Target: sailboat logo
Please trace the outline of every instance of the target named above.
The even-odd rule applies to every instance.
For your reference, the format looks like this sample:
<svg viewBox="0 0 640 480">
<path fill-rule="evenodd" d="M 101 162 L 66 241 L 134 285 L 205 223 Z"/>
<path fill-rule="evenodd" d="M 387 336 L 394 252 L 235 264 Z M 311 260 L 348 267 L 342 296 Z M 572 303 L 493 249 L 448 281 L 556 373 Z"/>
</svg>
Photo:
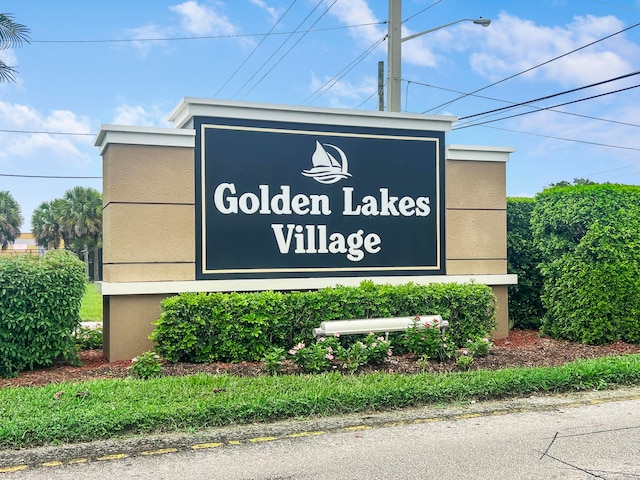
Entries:
<svg viewBox="0 0 640 480">
<path fill-rule="evenodd" d="M 303 170 L 302 174 L 324 184 L 332 184 L 352 176 L 348 171 L 348 162 L 345 153 L 338 147 L 334 145 L 328 144 L 321 145 L 317 140 L 315 151 L 312 156 L 312 161 L 313 167 L 308 170 Z M 332 149 L 340 156 L 340 162 L 330 153 L 326 149 L 325 147 Z"/>
</svg>

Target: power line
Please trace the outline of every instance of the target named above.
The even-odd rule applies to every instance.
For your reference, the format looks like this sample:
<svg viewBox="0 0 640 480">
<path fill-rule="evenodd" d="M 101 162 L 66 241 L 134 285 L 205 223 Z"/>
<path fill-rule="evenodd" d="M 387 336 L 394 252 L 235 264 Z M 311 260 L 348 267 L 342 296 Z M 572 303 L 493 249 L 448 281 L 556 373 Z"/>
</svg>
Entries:
<svg viewBox="0 0 640 480">
<path fill-rule="evenodd" d="M 640 22 L 590 43 L 551 59 L 503 79 L 473 91 L 467 94 L 462 95 L 454 99 L 422 112 L 424 114 L 437 109 L 440 109 L 468 96 L 476 93 L 501 83 L 538 68 L 588 47 L 634 28 L 640 25 Z"/>
<path fill-rule="evenodd" d="M 59 135 L 78 136 L 95 136 L 95 133 L 86 133 L 64 132 L 38 131 L 20 130 L 0 129 L 0 133 L 16 133 L 39 134 Z"/>
<path fill-rule="evenodd" d="M 549 135 L 504 128 L 500 127 L 485 125 L 478 125 L 486 128 L 525 135 L 534 136 L 541 138 L 546 138 L 556 140 L 590 145 L 609 148 L 636 151 L 640 151 L 640 148 L 621 146 L 581 140 Z M 39 175 L 30 175 L 4 174 L 0 173 L 0 177 L 36 178 L 51 179 L 101 179 L 101 176 L 61 176 Z M 375 93 L 368 98 L 365 102 L 375 95 Z M 18 132 L 22 134 L 27 132 Z"/>
<path fill-rule="evenodd" d="M 565 115 L 576 116 L 576 117 L 599 121 L 626 126 L 636 127 L 640 128 L 640 124 L 625 122 L 603 118 L 582 114 L 560 110 L 555 110 L 552 108 L 547 108 L 548 111 Z M 460 94 L 465 94 L 465 92 L 415 81 L 408 81 L 408 86 L 412 83 L 422 86 L 433 88 Z M 519 103 L 487 96 L 469 94 L 469 96 L 503 103 L 507 103 L 513 106 L 517 105 Z M 533 105 L 522 105 L 526 107 L 537 110 L 541 110 L 544 108 Z"/>
<path fill-rule="evenodd" d="M 421 10 L 405 19 L 400 23 L 405 23 L 417 16 L 421 14 L 438 4 L 442 2 L 444 0 L 437 0 L 437 1 Z"/>
<path fill-rule="evenodd" d="M 629 166 L 620 167 L 603 171 L 598 172 L 589 174 L 586 175 L 587 178 L 612 172 L 631 168 L 634 166 L 630 165 L 627 165 Z"/>
<path fill-rule="evenodd" d="M 264 42 L 272 33 L 275 28 L 276 28 L 291 9 L 297 0 L 293 0 L 292 2 L 286 10 L 278 19 L 274 24 L 267 34 L 265 35 L 251 52 L 235 70 L 219 89 L 218 89 L 214 95 L 215 98 L 220 92 L 234 77 L 238 72 L 246 63 L 260 47 Z"/>
<path fill-rule="evenodd" d="M 324 17 L 337 1 L 338 0 L 334 0 L 327 8 L 315 21 L 296 41 L 276 62 L 250 89 L 243 95 L 242 99 L 243 99 L 274 70 L 277 65 L 289 54 L 320 20 Z M 321 4 L 324 0 L 321 0 L 320 3 Z"/>
<path fill-rule="evenodd" d="M 498 112 L 527 105 L 531 103 L 535 103 L 541 101 L 546 100 L 571 93 L 601 85 L 626 78 L 628 78 L 640 74 L 640 71 L 636 71 L 631 73 L 609 79 L 584 86 L 568 90 L 554 94 L 519 103 L 509 106 L 491 110 L 484 112 L 466 116 L 460 118 L 460 120 L 464 120 L 470 118 Z"/>
<path fill-rule="evenodd" d="M 301 102 L 304 104 L 317 94 L 318 94 L 314 101 L 321 97 L 325 93 L 334 86 L 348 73 L 358 64 L 361 62 L 387 38 L 385 34 L 383 37 L 373 44 L 363 52 L 339 72 L 328 80 L 320 87 Z"/>
<path fill-rule="evenodd" d="M 246 85 L 250 83 L 255 77 L 275 55 L 280 51 L 293 35 L 300 32 L 300 28 L 315 11 L 317 9 L 318 9 L 324 0 L 320 0 L 307 16 L 296 26 L 294 31 L 289 32 L 288 36 L 280 45 L 254 73 L 234 94 L 233 97 L 234 98 L 244 89 Z"/>
<path fill-rule="evenodd" d="M 616 7 L 629 9 L 634 10 L 639 10 L 639 8 L 626 5 L 609 2 L 604 1 L 600 0 L 590 0 L 595 3 L 599 3 Z"/>
<path fill-rule="evenodd" d="M 389 36 L 385 35 L 373 45 L 370 47 L 352 62 L 326 82 L 309 96 L 303 100 L 303 104 L 321 90 L 324 89 L 318 96 L 316 100 L 332 87 L 361 61 L 383 41 Z M 405 23 L 435 6 L 444 0 L 437 0 L 435 2 L 403 20 L 401 23 Z M 356 107 L 357 110 L 379 92 L 374 92 Z M 344 74 L 338 77 L 347 67 L 349 69 Z M 325 89 L 323 88 L 333 81 L 333 83 Z M 354 64 L 350 69 L 348 67 Z M 385 21 L 384 24 L 389 23 Z"/>
<path fill-rule="evenodd" d="M 29 178 L 33 178 L 56 179 L 101 179 L 103 176 L 63 176 L 41 175 L 30 175 L 10 174 L 6 174 L 0 173 L 0 177 L 6 177 Z"/>
<path fill-rule="evenodd" d="M 586 141 L 555 136 L 547 135 L 504 128 L 492 126 L 485 125 L 481 125 L 482 127 L 487 128 L 503 131 L 539 137 L 576 143 L 586 144 L 591 145 L 603 147 L 627 150 L 636 151 L 640 151 L 640 148 L 628 147 L 617 145 L 606 144 L 595 142 Z"/>
<path fill-rule="evenodd" d="M 470 95 L 475 97 L 509 104 L 511 106 L 489 111 L 483 113 L 485 114 L 501 110 L 523 106 L 534 110 L 479 123 L 475 123 L 453 128 L 453 130 L 471 127 L 524 115 L 541 111 L 550 111 L 557 113 L 626 126 L 640 128 L 639 124 L 624 122 L 554 109 L 558 107 L 580 102 L 623 91 L 638 88 L 640 85 L 629 87 L 548 107 L 540 107 L 528 104 L 538 100 L 535 100 L 518 103 L 496 98 L 478 95 Z M 339 77 L 335 76 L 318 89 L 304 100 L 303 103 L 312 97 L 333 80 L 335 79 L 334 83 L 323 91 L 320 95 L 325 93 L 358 63 L 385 38 L 384 37 L 374 44 L 348 65 L 338 75 L 343 72 L 345 73 Z M 61 132 L 18 130 L 12 130 L 0 129 L 0 133 L 45 134 L 55 135 L 84 136 L 91 136 L 95 137 L 98 133 L 83 133 Z M 455 90 L 419 82 L 411 81 L 410 83 L 457 93 L 465 93 Z M 358 109 L 378 93 L 375 91 L 354 109 Z M 563 92 L 543 98 L 550 98 L 561 95 L 568 92 Z M 461 120 L 483 114 L 478 114 L 459 118 Z"/>
<path fill-rule="evenodd" d="M 359 104 L 354 108 L 357 110 L 359 109 L 372 98 L 377 95 L 378 95 L 378 91 L 376 91 L 373 93 Z"/>
<path fill-rule="evenodd" d="M 558 107 L 580 102 L 639 87 L 638 85 L 609 92 L 548 107 L 540 107 L 529 104 L 542 100 L 547 99 L 616 80 L 639 74 L 640 71 L 625 75 L 604 81 L 532 100 L 519 103 L 497 98 L 471 94 L 469 96 L 510 104 L 509 106 L 477 114 L 461 117 L 460 120 L 474 117 L 523 106 L 533 109 L 533 111 L 525 112 L 480 123 L 475 123 L 453 128 L 453 130 L 471 127 L 541 111 L 550 111 L 557 113 L 626 126 L 640 128 L 639 124 L 624 122 L 554 109 Z M 325 93 L 361 61 L 387 37 L 385 36 L 371 46 L 337 74 L 305 99 L 303 104 L 335 79 L 334 83 L 323 91 L 320 96 Z M 54 132 L 50 131 L 15 130 L 0 129 L 0 133 L 43 134 L 77 136 L 90 136 L 95 137 L 97 133 Z M 409 84 L 413 83 L 419 85 L 462 94 L 466 93 L 455 90 L 415 81 L 408 81 Z M 355 108 L 358 109 L 378 92 L 374 92 Z"/>
<path fill-rule="evenodd" d="M 553 108 L 557 108 L 563 106 L 597 98 L 633 89 L 640 87 L 640 85 L 636 85 L 634 86 L 628 87 L 605 93 L 571 101 L 549 107 L 542 107 L 536 111 L 530 111 L 499 118 L 498 119 L 488 120 L 481 122 L 469 124 L 452 128 L 455 130 L 481 125 L 507 119 L 539 112 L 539 111 L 546 110 Z"/>
<path fill-rule="evenodd" d="M 288 35 L 298 33 L 297 31 L 289 31 L 285 32 L 265 33 L 233 34 L 228 34 L 204 36 L 178 37 L 156 37 L 125 39 L 107 39 L 85 40 L 31 40 L 30 43 L 53 44 L 75 44 L 116 43 L 156 42 L 175 41 L 184 41 L 233 38 L 242 38 L 275 35 Z M 379 25 L 383 25 L 387 23 L 386 21 L 359 24 L 338 26 L 334 27 L 328 27 L 311 30 L 313 33 L 370 26 Z"/>
<path fill-rule="evenodd" d="M 497 130 L 563 141 L 578 143 L 602 147 L 636 151 L 640 151 L 640 148 L 621 146 L 581 140 L 522 131 L 486 125 L 486 123 L 501 120 L 500 118 L 489 122 L 485 122 L 466 126 L 453 128 L 452 130 L 456 130 L 473 126 L 480 126 Z M 0 177 L 34 178 L 53 179 L 101 179 L 101 176 L 66 176 L 34 175 L 5 174 L 0 173 Z M 79 135 L 74 133 L 54 132 L 34 132 L 37 133 L 48 133 L 64 135 Z M 377 92 L 376 91 L 357 107 L 358 108 L 367 101 L 374 96 Z M 35 133 L 27 131 L 10 131 L 17 133 Z M 597 120 L 608 121 L 616 123 L 622 123 L 604 119 L 593 118 Z M 545 108 L 531 107 L 538 109 L 535 111 L 546 110 Z M 640 85 L 634 87 L 630 87 L 621 90 L 640 87 Z M 583 99 L 567 103 L 572 103 L 588 99 Z M 614 92 L 598 95 L 603 96 Z M 633 126 L 637 127 L 639 125 L 627 124 Z M 534 111 L 526 113 L 537 113 Z M 556 112 L 559 113 L 569 113 L 567 112 Z M 90 134 L 80 134 L 84 136 Z M 550 109 L 555 107 L 548 107 Z"/>
</svg>

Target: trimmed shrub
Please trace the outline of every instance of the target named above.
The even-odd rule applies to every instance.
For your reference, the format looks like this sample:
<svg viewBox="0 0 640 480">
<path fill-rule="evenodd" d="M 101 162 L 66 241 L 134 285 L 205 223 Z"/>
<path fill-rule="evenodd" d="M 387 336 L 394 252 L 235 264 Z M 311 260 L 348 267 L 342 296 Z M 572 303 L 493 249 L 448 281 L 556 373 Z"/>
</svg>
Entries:
<svg viewBox="0 0 640 480">
<path fill-rule="evenodd" d="M 377 285 L 365 280 L 359 287 L 335 287 L 316 291 L 283 293 L 279 292 L 183 294 L 165 299 L 161 305 L 162 313 L 150 338 L 157 342 L 157 352 L 170 362 L 251 361 L 260 360 L 271 346 L 287 349 L 298 343 L 310 344 L 313 339 L 311 331 L 323 321 L 346 319 L 392 317 L 438 314 L 450 322 L 449 336 L 455 344 L 462 345 L 467 339 L 485 336 L 495 327 L 494 304 L 495 298 L 489 286 L 476 284 Z"/>
<path fill-rule="evenodd" d="M 532 228 L 542 256 L 541 272 L 544 277 L 543 302 L 548 311 L 543 321 L 542 332 L 555 337 L 592 344 L 602 344 L 622 340 L 633 342 L 640 342 L 640 241 L 637 236 L 640 231 L 640 188 L 607 184 L 551 188 L 539 194 L 532 218 Z"/>
<path fill-rule="evenodd" d="M 524 329 L 535 329 L 539 328 L 545 312 L 541 298 L 542 293 L 543 279 L 538 267 L 541 255 L 534 242 L 530 224 L 530 219 L 536 203 L 534 198 L 507 198 L 507 262 L 508 273 L 518 274 L 518 284 L 509 286 L 509 315 L 514 327 Z"/>
<path fill-rule="evenodd" d="M 544 325 L 544 332 L 556 338 L 563 338 L 589 344 L 604 344 L 622 340 L 635 343 L 640 342 L 640 257 L 640 219 L 621 211 L 614 225 L 604 225 L 599 221 L 590 227 L 573 254 L 566 254 L 553 264 L 557 281 L 553 287 L 547 289 L 546 300 L 549 305 L 549 314 Z"/>
<path fill-rule="evenodd" d="M 0 257 L 0 376 L 12 376 L 23 370 L 50 365 L 56 360 L 61 358 L 71 361 L 77 361 L 77 357 L 73 332 L 79 325 L 79 311 L 86 285 L 83 263 L 69 252 L 58 250 L 47 253 L 44 257 L 25 255 L 11 257 Z"/>
</svg>

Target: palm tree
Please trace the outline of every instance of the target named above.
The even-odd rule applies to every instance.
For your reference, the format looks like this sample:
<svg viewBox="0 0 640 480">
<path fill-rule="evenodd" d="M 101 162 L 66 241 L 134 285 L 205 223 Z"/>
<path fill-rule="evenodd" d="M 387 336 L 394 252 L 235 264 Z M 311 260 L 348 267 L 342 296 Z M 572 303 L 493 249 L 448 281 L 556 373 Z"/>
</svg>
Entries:
<svg viewBox="0 0 640 480">
<path fill-rule="evenodd" d="M 33 211 L 32 220 L 32 232 L 38 245 L 50 249 L 59 249 L 62 238 L 62 234 L 61 227 L 54 213 L 54 202 L 59 202 L 62 200 L 53 200 L 55 201 L 41 203 L 37 209 Z"/>
<path fill-rule="evenodd" d="M 0 14 L 0 50 L 11 48 L 19 46 L 24 42 L 29 43 L 29 29 L 25 26 L 14 22 L 12 16 L 8 14 Z M 14 73 L 17 72 L 15 68 L 7 65 L 0 59 L 0 82 L 7 81 L 15 81 Z"/>
<path fill-rule="evenodd" d="M 19 204 L 15 200 L 9 191 L 0 191 L 0 247 L 2 250 L 6 250 L 9 244 L 15 242 L 15 240 L 20 234 L 20 227 L 23 221 Z"/>
<path fill-rule="evenodd" d="M 96 189 L 78 186 L 66 191 L 62 199 L 54 201 L 52 205 L 53 213 L 61 228 L 61 232 L 66 244 L 70 245 L 78 241 L 84 248 L 86 269 L 88 273 L 88 249 L 92 246 L 94 254 L 94 280 L 98 280 L 98 249 L 102 231 L 102 196 Z"/>
</svg>

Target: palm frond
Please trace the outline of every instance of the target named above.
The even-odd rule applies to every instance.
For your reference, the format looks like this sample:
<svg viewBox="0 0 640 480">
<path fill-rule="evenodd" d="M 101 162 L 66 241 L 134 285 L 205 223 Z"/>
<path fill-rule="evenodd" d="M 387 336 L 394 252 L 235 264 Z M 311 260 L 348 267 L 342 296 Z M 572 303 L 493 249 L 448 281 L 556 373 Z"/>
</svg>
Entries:
<svg viewBox="0 0 640 480">
<path fill-rule="evenodd" d="M 15 22 L 12 15 L 8 14 L 0 14 L 0 49 L 4 49 L 13 48 L 21 45 L 25 42 L 29 44 L 30 40 L 29 34 L 31 29 L 23 25 Z"/>
<path fill-rule="evenodd" d="M 18 72 L 14 67 L 10 67 L 0 60 L 0 82 L 14 82 L 16 81 L 14 73 Z"/>
</svg>

